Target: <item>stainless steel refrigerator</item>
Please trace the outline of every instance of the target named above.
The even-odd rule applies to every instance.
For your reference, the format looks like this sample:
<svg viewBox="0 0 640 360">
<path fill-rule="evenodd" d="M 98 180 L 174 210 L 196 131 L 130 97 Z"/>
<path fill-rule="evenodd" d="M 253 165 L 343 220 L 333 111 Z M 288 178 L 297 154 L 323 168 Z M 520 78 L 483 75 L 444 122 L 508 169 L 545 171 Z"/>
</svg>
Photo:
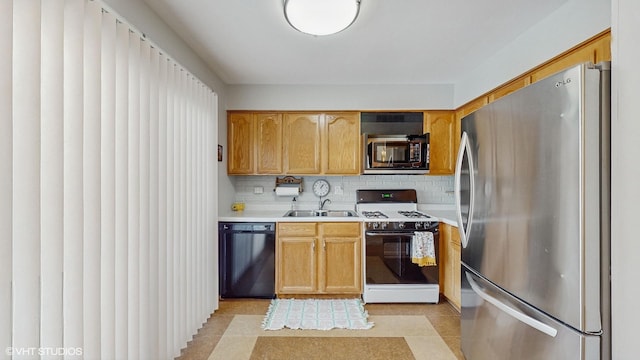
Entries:
<svg viewBox="0 0 640 360">
<path fill-rule="evenodd" d="M 584 64 L 567 69 L 506 96 L 461 119 L 462 136 L 456 169 L 455 188 L 459 228 L 462 243 L 461 348 L 467 360 L 490 359 L 610 359 L 610 235 L 610 183 L 610 134 L 610 68 L 608 62 L 596 65 Z"/>
</svg>

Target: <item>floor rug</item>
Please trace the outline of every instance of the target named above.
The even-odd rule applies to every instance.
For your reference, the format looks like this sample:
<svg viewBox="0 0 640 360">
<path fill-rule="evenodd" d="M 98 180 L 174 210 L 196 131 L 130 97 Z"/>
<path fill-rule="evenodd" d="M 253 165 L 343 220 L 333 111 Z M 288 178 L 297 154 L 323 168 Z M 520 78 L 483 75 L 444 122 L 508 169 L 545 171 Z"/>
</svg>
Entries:
<svg viewBox="0 0 640 360">
<path fill-rule="evenodd" d="M 281 360 L 325 360 L 329 358 L 333 360 L 348 360 L 365 359 L 370 360 L 385 359 L 416 359 L 404 337 L 297 337 L 262 336 L 257 338 L 251 354 L 250 360 L 276 359 Z M 436 355 L 433 359 L 440 358 Z"/>
<path fill-rule="evenodd" d="M 336 328 L 343 329 L 369 329 L 373 327 L 373 323 L 367 321 L 368 315 L 361 300 L 357 299 L 306 299 L 302 300 L 292 299 L 274 299 L 271 303 L 263 321 L 262 326 L 263 330 L 277 330 L 285 328 L 296 329 L 328 330 Z"/>
</svg>

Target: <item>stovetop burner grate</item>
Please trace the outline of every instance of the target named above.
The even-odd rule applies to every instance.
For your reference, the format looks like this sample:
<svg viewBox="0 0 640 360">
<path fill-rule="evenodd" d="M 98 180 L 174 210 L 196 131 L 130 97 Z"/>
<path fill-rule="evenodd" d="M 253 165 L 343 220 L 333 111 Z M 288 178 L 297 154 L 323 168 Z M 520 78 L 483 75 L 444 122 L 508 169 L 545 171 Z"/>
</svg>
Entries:
<svg viewBox="0 0 640 360">
<path fill-rule="evenodd" d="M 363 211 L 362 214 L 364 216 L 367 218 L 387 218 L 389 217 L 380 211 Z"/>
<path fill-rule="evenodd" d="M 428 218 L 431 217 L 427 215 L 418 211 L 398 211 L 399 214 L 409 218 Z"/>
</svg>

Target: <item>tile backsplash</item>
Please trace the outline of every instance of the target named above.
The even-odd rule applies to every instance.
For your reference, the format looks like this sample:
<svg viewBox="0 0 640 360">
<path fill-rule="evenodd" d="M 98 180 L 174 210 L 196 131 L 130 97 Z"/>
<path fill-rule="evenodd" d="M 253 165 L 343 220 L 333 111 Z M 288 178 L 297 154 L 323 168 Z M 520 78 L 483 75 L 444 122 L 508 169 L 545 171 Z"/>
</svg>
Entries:
<svg viewBox="0 0 640 360">
<path fill-rule="evenodd" d="M 303 191 L 297 198 L 297 205 L 301 208 L 317 206 L 319 199 L 312 193 L 312 185 L 315 180 L 323 178 L 331 184 L 331 192 L 326 198 L 330 199 L 332 204 L 356 204 L 356 190 L 361 189 L 416 189 L 419 204 L 454 204 L 453 190 L 454 184 L 453 176 L 394 175 L 364 175 L 362 176 L 303 176 Z M 274 191 L 276 176 L 232 176 L 232 181 L 235 187 L 235 201 L 246 203 L 249 207 L 253 204 L 258 205 L 285 205 L 291 203 L 293 197 L 282 197 L 276 196 Z M 343 194 L 339 193 L 341 188 Z"/>
</svg>

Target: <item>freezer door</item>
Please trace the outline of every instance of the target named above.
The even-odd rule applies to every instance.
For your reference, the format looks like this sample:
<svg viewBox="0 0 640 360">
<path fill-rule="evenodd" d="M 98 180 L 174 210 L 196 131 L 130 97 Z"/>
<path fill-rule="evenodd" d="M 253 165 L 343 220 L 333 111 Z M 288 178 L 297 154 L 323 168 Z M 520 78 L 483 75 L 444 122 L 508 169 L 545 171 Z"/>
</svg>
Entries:
<svg viewBox="0 0 640 360">
<path fill-rule="evenodd" d="M 459 209 L 467 238 L 462 244 L 462 262 L 510 293 L 580 331 L 597 333 L 602 329 L 600 315 L 600 282 L 599 123 L 599 72 L 579 65 L 506 96 L 462 119 L 462 130 L 468 141 L 464 161 L 459 172 Z"/>
<path fill-rule="evenodd" d="M 600 358 L 600 336 L 583 334 L 560 323 L 504 292 L 490 283 L 473 274 L 463 267 L 462 272 L 461 337 L 461 348 L 467 360 L 489 359 L 496 360 L 508 360 L 517 359 L 528 360 L 538 359 L 543 360 L 556 359 L 571 360 Z"/>
</svg>

